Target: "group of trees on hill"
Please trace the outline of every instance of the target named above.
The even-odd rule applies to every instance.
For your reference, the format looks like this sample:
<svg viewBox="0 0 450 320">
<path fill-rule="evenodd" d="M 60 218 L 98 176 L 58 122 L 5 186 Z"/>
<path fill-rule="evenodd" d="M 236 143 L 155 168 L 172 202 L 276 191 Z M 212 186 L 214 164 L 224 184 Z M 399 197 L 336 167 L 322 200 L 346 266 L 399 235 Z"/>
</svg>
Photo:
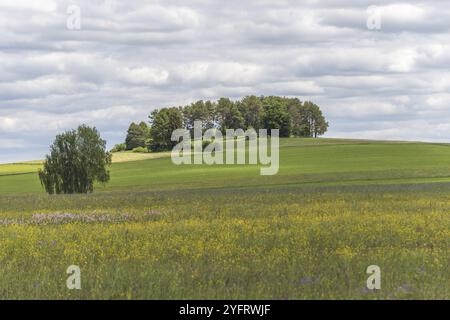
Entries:
<svg viewBox="0 0 450 320">
<path fill-rule="evenodd" d="M 217 101 L 206 101 L 200 100 L 189 105 L 178 107 L 168 107 L 153 111 L 149 117 L 149 125 L 144 122 L 131 124 L 128 130 L 125 144 L 116 145 L 113 151 L 135 150 L 139 151 L 146 150 L 157 151 L 170 150 L 176 142 L 171 141 L 172 132 L 176 129 L 185 128 L 193 131 L 194 121 L 201 120 L 204 130 L 215 128 L 225 133 L 226 129 L 268 129 L 270 135 L 270 129 L 279 129 L 281 137 L 295 136 L 300 137 L 317 137 L 324 134 L 328 128 L 328 124 L 319 107 L 312 102 L 302 102 L 296 98 L 291 98 L 272 96 L 264 97 L 248 96 L 235 102 L 228 98 L 221 98 Z"/>
<path fill-rule="evenodd" d="M 302 102 L 297 98 L 248 96 L 238 101 L 233 101 L 227 98 L 222 98 L 215 102 L 201 100 L 183 107 L 171 107 L 153 111 L 149 117 L 149 125 L 144 122 L 130 124 L 125 143 L 116 146 L 112 151 L 135 150 L 141 150 L 145 152 L 149 150 L 156 151 L 170 150 L 177 142 L 171 141 L 172 131 L 182 128 L 193 130 L 195 121 L 202 120 L 203 130 L 215 128 L 224 132 L 228 129 L 267 129 L 269 135 L 271 129 L 279 129 L 281 137 L 297 136 L 306 137 L 316 137 L 323 134 L 327 131 L 328 125 L 319 107 L 311 102 Z M 50 149 L 50 154 L 46 156 L 43 168 L 38 173 L 40 181 L 47 193 L 54 194 L 88 193 L 93 191 L 95 182 L 106 183 L 110 178 L 108 167 L 112 162 L 112 154 L 106 150 L 106 141 L 102 139 L 96 128 L 80 125 L 77 130 L 72 130 L 58 135 Z"/>
</svg>

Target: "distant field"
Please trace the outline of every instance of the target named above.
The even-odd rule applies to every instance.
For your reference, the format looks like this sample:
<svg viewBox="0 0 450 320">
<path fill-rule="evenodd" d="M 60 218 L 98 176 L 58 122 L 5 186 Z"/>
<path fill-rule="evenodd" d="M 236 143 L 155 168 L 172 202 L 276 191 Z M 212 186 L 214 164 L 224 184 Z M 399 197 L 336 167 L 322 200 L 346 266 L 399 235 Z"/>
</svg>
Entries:
<svg viewBox="0 0 450 320">
<path fill-rule="evenodd" d="M 170 157 L 171 153 L 171 152 L 149 153 L 143 153 L 123 152 L 119 152 L 117 153 L 113 153 L 113 155 L 112 162 L 115 163 L 130 162 L 134 161 L 147 160 L 161 158 L 165 158 Z"/>
<path fill-rule="evenodd" d="M 260 176 L 258 166 L 174 166 L 169 158 L 170 154 L 116 154 L 111 170 L 111 182 L 90 195 L 46 196 L 36 176 L 40 163 L 0 165 L 0 298 L 114 298 L 265 299 L 435 299 L 450 299 L 450 165 L 450 146 L 442 144 L 326 139 L 281 139 L 281 170 L 277 176 Z M 365 288 L 367 265 L 379 265 L 382 271 L 382 290 L 372 293 Z M 82 290 L 74 292 L 65 288 L 66 268 L 74 263 L 82 269 Z"/>
<path fill-rule="evenodd" d="M 37 170 L 41 167 L 41 163 L 35 162 L 37 163 L 28 163 L 6 164 L 0 164 L 0 176 L 2 176 L 21 173 L 32 173 L 37 172 Z"/>
</svg>

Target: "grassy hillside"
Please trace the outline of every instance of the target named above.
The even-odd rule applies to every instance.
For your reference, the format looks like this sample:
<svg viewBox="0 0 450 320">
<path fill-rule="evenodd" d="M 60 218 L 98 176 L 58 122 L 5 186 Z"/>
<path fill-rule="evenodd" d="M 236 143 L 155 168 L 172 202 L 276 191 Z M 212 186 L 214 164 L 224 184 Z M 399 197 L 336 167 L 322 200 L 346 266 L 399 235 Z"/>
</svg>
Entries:
<svg viewBox="0 0 450 320">
<path fill-rule="evenodd" d="M 281 143 L 281 167 L 278 176 L 262 177 L 257 166 L 174 166 L 166 154 L 159 158 L 128 162 L 116 161 L 111 168 L 111 182 L 90 195 L 50 196 L 44 194 L 37 179 L 38 163 L 0 166 L 0 298 L 235 298 L 259 299 L 348 298 L 376 299 L 413 298 L 450 298 L 450 253 L 450 201 L 450 149 L 448 145 L 325 139 L 284 139 Z M 82 291 L 69 291 L 65 286 L 66 268 L 74 263 L 82 269 Z M 382 290 L 371 292 L 366 289 L 366 268 L 374 263 L 382 269 Z"/>
<path fill-rule="evenodd" d="M 208 166 L 204 165 L 180 166 L 173 165 L 170 158 L 170 153 L 148 154 L 119 153 L 114 155 L 114 163 L 111 168 L 111 182 L 107 185 L 98 187 L 97 191 L 126 190 L 152 190 L 213 188 L 303 184 L 357 184 L 450 181 L 450 145 L 391 142 L 374 142 L 354 140 L 324 139 L 282 139 L 280 153 L 281 164 L 279 174 L 275 176 L 259 176 L 259 166 Z M 35 173 L 41 164 L 0 165 L 0 193 L 12 193 L 43 192 Z"/>
</svg>

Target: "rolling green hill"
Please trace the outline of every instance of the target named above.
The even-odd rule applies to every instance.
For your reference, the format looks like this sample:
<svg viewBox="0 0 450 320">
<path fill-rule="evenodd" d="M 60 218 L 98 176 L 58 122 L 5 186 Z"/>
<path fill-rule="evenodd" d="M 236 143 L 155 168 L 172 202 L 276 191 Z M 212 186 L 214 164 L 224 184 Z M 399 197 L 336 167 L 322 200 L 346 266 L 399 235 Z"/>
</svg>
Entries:
<svg viewBox="0 0 450 320">
<path fill-rule="evenodd" d="M 280 170 L 277 176 L 260 176 L 258 166 L 174 166 L 167 154 L 140 155 L 118 154 L 111 168 L 111 181 L 105 186 L 98 186 L 94 194 L 47 196 L 40 186 L 36 172 L 40 166 L 39 162 L 0 166 L 0 299 L 321 299 L 450 299 L 450 293 L 450 199 L 450 150 L 449 145 L 418 143 L 327 139 L 281 139 Z M 82 290 L 69 291 L 66 287 L 66 268 L 71 265 L 81 266 Z M 366 289 L 367 269 L 371 265 L 379 266 L 382 273 L 382 289 L 373 291 Z"/>
<path fill-rule="evenodd" d="M 97 191 L 128 190 L 146 190 L 232 188 L 251 186 L 277 186 L 297 184 L 357 184 L 421 182 L 429 182 L 450 181 L 450 145 L 437 144 L 328 139 L 292 139 L 281 139 L 279 175 L 273 176 L 259 176 L 259 166 L 208 166 L 204 165 L 176 166 L 171 163 L 170 153 L 152 154 L 141 154 L 123 153 L 115 154 L 115 160 L 111 168 L 111 182 L 105 186 L 98 186 Z M 0 193 L 26 193 L 43 192 L 35 173 L 40 166 L 39 163 L 24 163 L 12 165 L 0 165 Z"/>
</svg>

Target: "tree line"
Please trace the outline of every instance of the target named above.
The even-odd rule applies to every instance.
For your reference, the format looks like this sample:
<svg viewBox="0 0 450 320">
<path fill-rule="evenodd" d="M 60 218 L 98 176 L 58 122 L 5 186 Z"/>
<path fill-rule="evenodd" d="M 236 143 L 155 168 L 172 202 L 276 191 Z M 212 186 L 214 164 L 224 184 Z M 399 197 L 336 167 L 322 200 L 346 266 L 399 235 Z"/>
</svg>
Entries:
<svg viewBox="0 0 450 320">
<path fill-rule="evenodd" d="M 228 129 L 268 129 L 270 135 L 270 129 L 279 129 L 280 137 L 317 137 L 323 135 L 327 130 L 329 125 L 324 116 L 319 106 L 310 101 L 302 102 L 297 98 L 290 98 L 274 96 L 247 96 L 235 102 L 228 98 L 221 98 L 217 101 L 201 100 L 185 106 L 170 107 L 154 110 L 149 116 L 149 122 L 131 123 L 127 132 L 125 143 L 117 145 L 113 148 L 112 152 L 131 150 L 138 152 L 154 151 L 155 152 L 169 150 L 177 143 L 171 141 L 172 131 L 182 128 L 193 130 L 195 121 L 202 121 L 203 130 L 215 128 L 224 132 Z"/>
</svg>

